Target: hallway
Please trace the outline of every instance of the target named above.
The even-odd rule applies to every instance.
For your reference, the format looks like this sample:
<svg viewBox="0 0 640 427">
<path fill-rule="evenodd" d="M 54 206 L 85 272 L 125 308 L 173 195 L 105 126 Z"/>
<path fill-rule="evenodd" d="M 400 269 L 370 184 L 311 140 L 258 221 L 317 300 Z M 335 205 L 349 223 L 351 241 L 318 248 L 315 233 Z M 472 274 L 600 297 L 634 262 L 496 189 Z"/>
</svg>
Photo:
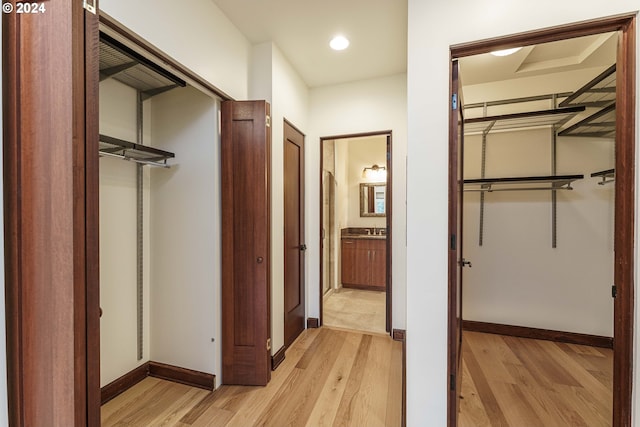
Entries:
<svg viewBox="0 0 640 427">
<path fill-rule="evenodd" d="M 271 381 L 266 387 L 224 386 L 212 393 L 208 391 L 149 377 L 102 407 L 102 425 L 155 426 L 297 426 L 400 426 L 402 413 L 402 344 L 387 337 L 325 328 L 305 330 L 286 353 L 286 359 L 272 375 Z"/>
</svg>

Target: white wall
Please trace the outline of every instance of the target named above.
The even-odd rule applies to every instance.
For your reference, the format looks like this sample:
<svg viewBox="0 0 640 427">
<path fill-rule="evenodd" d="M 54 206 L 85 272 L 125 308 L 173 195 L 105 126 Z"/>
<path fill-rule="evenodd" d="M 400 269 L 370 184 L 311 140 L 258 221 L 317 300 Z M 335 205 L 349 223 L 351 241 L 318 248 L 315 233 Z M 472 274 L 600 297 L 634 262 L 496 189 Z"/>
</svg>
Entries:
<svg viewBox="0 0 640 427">
<path fill-rule="evenodd" d="M 201 76 L 235 99 L 246 99 L 251 47 L 248 41 L 218 8 L 213 1 L 190 0 L 178 2 L 167 0 L 101 0 L 99 4 L 101 10 L 105 12 L 182 64 Z"/>
<path fill-rule="evenodd" d="M 450 45 L 622 13 L 638 9 L 637 0 L 623 0 L 611 2 L 569 0 L 561 3 L 550 0 L 542 0 L 535 2 L 495 0 L 476 2 L 457 0 L 446 2 L 427 2 L 420 0 L 409 0 L 408 37 L 408 197 L 407 222 L 408 236 L 407 259 L 407 415 L 408 426 L 446 426 L 447 322 L 447 212 L 448 134 Z M 635 410 L 640 409 L 639 393 L 635 393 Z M 634 376 L 634 389 L 638 391 L 638 382 Z M 424 183 L 428 184 L 428 191 L 424 191 Z"/>
<path fill-rule="evenodd" d="M 144 170 L 143 210 L 144 264 L 143 359 L 138 361 L 137 342 L 137 305 L 136 200 L 136 181 L 137 167 L 135 163 L 113 158 L 101 157 L 100 163 L 100 305 L 103 310 L 100 324 L 101 358 L 101 387 L 149 360 L 149 175 L 148 170 Z M 132 142 L 136 142 L 136 90 L 111 79 L 100 82 L 100 133 Z M 148 130 L 148 103 L 145 103 L 144 127 Z M 149 133 L 145 132 L 145 144 L 149 142 Z"/>
<path fill-rule="evenodd" d="M 308 97 L 308 89 L 297 73 L 291 66 L 275 44 L 267 42 L 254 46 L 252 53 L 252 62 L 250 75 L 249 94 L 250 99 L 266 99 L 271 105 L 271 124 L 272 141 L 271 190 L 271 246 L 272 256 L 271 275 L 272 297 L 271 317 L 272 321 L 271 332 L 273 352 L 278 351 L 284 344 L 284 198 L 283 170 L 284 148 L 284 120 L 286 119 L 304 134 L 307 127 Z M 316 158 L 319 154 L 312 152 L 305 146 L 305 157 L 308 163 L 309 157 Z M 305 182 L 307 192 L 313 190 Z M 307 138 L 304 144 L 308 144 Z"/>
<path fill-rule="evenodd" d="M 5 295 L 5 274 L 0 277 L 0 425 L 8 425 L 7 387 L 6 350 L 5 308 L 5 300 L 1 295 Z M 2 150 L 0 150 L 0 186 L 3 186 L 3 169 Z M 4 244 L 0 249 L 0 269 L 4 273 Z M 0 235 L 2 235 L 4 240 L 4 232 L 3 215 L 0 214 Z M 0 43 L 2 38 L 2 20 L 0 20 Z M 2 59 L 0 55 L 0 79 L 2 76 Z M 3 193 L 0 191 L 0 202 L 4 207 L 3 197 Z M 2 115 L 0 115 L 0 129 L 3 129 L 2 124 Z M 2 99 L 2 88 L 0 84 L 0 99 Z M 0 135 L 0 146 L 2 146 L 2 132 Z"/>
<path fill-rule="evenodd" d="M 386 135 L 379 136 L 363 138 L 341 139 L 336 140 L 336 145 L 346 144 L 348 148 L 348 175 L 346 178 L 347 186 L 347 195 L 348 217 L 346 223 L 340 225 L 341 228 L 350 227 L 369 227 L 386 228 L 386 217 L 360 217 L 360 183 L 367 182 L 380 182 L 380 181 L 363 178 L 362 174 L 364 167 L 370 167 L 375 164 L 386 167 Z"/>
<path fill-rule="evenodd" d="M 155 147 L 176 153 L 170 169 L 154 168 L 151 173 L 151 358 L 155 361 L 209 373 L 220 374 L 220 201 L 220 163 L 217 101 L 192 88 L 183 88 L 170 91 L 151 99 L 152 107 L 151 125 Z"/>
<path fill-rule="evenodd" d="M 483 247 L 478 245 L 480 193 L 468 192 L 464 194 L 464 257 L 472 262 L 473 267 L 464 270 L 463 319 L 613 337 L 613 299 L 609 296 L 613 277 L 613 185 L 597 186 L 598 179 L 589 177 L 592 172 L 614 168 L 614 141 L 603 139 L 558 137 L 558 174 L 584 174 L 587 179 L 576 181 L 573 185 L 574 191 L 557 191 L 557 249 L 551 248 L 551 191 L 494 192 L 485 194 Z M 539 129 L 490 134 L 487 138 L 486 177 L 546 175 L 551 174 L 551 129 Z M 480 178 L 482 136 L 465 137 L 465 178 Z"/>
<path fill-rule="evenodd" d="M 406 298 L 405 294 L 406 274 L 406 207 L 405 203 L 406 145 L 407 136 L 406 125 L 406 74 L 392 76 L 332 86 L 314 88 L 310 90 L 309 126 L 310 130 L 307 139 L 307 152 L 319 155 L 320 151 L 319 142 L 321 137 L 387 130 L 392 130 L 392 162 L 393 184 L 392 202 L 393 210 L 393 235 L 392 239 L 393 263 L 392 267 L 393 283 L 393 311 L 392 328 L 405 329 L 406 319 Z M 306 201 L 308 219 L 307 224 L 308 259 L 319 260 L 320 243 L 318 234 L 320 207 L 318 194 L 314 189 L 319 188 L 320 170 L 320 160 L 312 156 L 307 156 L 306 183 L 308 189 Z M 309 261 L 308 266 L 308 289 L 309 317 L 319 317 L 319 299 L 312 296 L 319 295 L 319 261 Z"/>
</svg>

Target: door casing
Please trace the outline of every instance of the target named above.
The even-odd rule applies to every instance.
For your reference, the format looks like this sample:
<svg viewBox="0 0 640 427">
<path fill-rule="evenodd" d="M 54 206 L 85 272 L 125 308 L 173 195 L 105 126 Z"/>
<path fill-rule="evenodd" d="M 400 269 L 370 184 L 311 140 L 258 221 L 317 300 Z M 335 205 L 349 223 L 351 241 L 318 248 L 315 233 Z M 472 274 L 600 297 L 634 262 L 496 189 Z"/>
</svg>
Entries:
<svg viewBox="0 0 640 427">
<path fill-rule="evenodd" d="M 323 324 L 322 320 L 323 316 L 323 271 L 324 259 L 322 247 L 323 225 L 323 217 L 324 215 L 322 207 L 323 203 L 323 152 L 324 141 L 372 136 L 386 136 L 387 181 L 386 248 L 387 261 L 386 272 L 387 281 L 386 292 L 386 331 L 392 334 L 392 273 L 392 238 L 393 234 L 392 223 L 392 158 L 392 130 L 385 130 L 371 132 L 320 137 L 320 178 L 319 199 L 320 201 L 319 236 L 320 245 L 319 250 L 320 257 L 319 262 L 319 327 Z"/>
<path fill-rule="evenodd" d="M 617 59 L 616 116 L 616 144 L 615 153 L 616 161 L 614 246 L 615 256 L 614 281 L 617 288 L 617 296 L 614 302 L 614 367 L 613 390 L 613 427 L 631 427 L 634 312 L 634 262 L 635 181 L 636 71 L 636 14 L 625 14 L 555 27 L 450 46 L 451 60 L 506 48 L 532 45 L 614 31 L 619 31 Z M 455 427 L 455 423 L 450 400 L 448 410 L 448 426 Z M 449 349 L 456 345 L 449 330 Z M 450 132 L 449 147 L 457 143 Z M 451 197 L 451 188 L 449 204 L 456 203 Z M 450 166 L 457 159 L 449 158 Z"/>
</svg>

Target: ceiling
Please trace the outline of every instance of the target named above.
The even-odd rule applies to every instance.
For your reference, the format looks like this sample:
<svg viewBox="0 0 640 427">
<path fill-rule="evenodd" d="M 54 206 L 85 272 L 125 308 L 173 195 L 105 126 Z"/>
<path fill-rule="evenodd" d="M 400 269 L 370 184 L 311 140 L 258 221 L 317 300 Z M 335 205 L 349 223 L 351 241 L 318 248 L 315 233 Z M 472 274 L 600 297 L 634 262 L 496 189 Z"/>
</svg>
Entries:
<svg viewBox="0 0 640 427">
<path fill-rule="evenodd" d="M 575 91 L 610 66 L 616 62 L 617 33 L 613 32 L 588 36 L 524 47 L 519 51 L 509 56 L 498 57 L 488 53 L 460 58 L 460 72 L 466 102 L 481 102 L 505 98 L 504 93 L 512 93 L 514 97 L 519 97 Z"/>
<path fill-rule="evenodd" d="M 253 45 L 272 40 L 310 88 L 391 75 L 407 72 L 407 0 L 212 0 Z M 615 62 L 617 37 L 614 32 L 525 47 L 513 55 L 502 57 L 485 54 L 462 58 L 460 62 L 465 101 L 477 102 L 494 99 L 504 99 L 505 92 L 517 97 L 575 90 Z M 329 39 L 340 33 L 350 39 L 351 45 L 346 50 L 337 52 L 329 48 Z"/>
<path fill-rule="evenodd" d="M 246 37 L 252 44 L 273 41 L 309 87 L 317 87 L 402 73 L 406 73 L 407 57 L 407 0 L 212 0 Z M 345 35 L 351 42 L 349 48 L 343 51 L 333 51 L 329 46 L 330 39 L 337 34 Z"/>
</svg>

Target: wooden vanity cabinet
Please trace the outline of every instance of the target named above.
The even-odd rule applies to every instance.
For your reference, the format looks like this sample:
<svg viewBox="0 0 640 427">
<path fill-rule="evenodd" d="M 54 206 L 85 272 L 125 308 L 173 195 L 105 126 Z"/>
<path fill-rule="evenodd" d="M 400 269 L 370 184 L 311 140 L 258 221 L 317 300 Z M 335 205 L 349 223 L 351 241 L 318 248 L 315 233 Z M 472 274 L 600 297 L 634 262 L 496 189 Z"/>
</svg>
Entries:
<svg viewBox="0 0 640 427">
<path fill-rule="evenodd" d="M 371 239 L 343 238 L 341 244 L 341 280 L 343 287 L 382 291 L 386 290 L 386 239 Z"/>
</svg>

